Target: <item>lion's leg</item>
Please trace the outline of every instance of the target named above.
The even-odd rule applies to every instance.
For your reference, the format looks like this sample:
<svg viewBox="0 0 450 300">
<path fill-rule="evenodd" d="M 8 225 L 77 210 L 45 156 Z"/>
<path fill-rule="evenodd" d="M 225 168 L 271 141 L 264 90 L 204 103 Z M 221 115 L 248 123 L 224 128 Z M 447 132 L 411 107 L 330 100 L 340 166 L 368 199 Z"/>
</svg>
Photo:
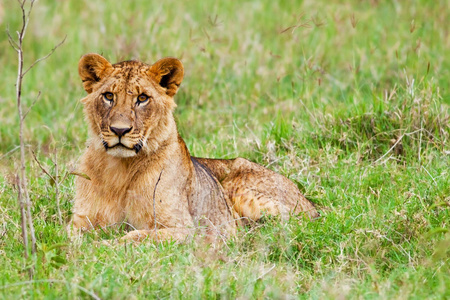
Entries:
<svg viewBox="0 0 450 300">
<path fill-rule="evenodd" d="M 228 189 L 233 210 L 242 218 L 246 219 L 249 221 L 258 221 L 263 215 L 270 215 L 274 216 L 279 215 L 283 219 L 288 219 L 291 214 L 304 214 L 310 218 L 315 218 L 319 215 L 311 202 L 310 202 L 300 194 L 293 193 L 289 194 L 289 191 L 284 190 L 276 191 L 280 188 L 275 185 L 267 187 L 269 191 L 261 190 L 261 187 L 253 185 L 253 182 L 247 182 L 240 179 L 241 185 L 235 184 L 232 188 Z M 245 225 L 245 220 L 243 220 Z"/>
<path fill-rule="evenodd" d="M 67 228 L 67 232 L 69 236 L 70 237 L 74 237 L 79 235 L 83 232 L 95 228 L 94 225 L 88 216 L 82 216 L 78 214 L 73 214 L 71 221 L 68 223 Z"/>
<path fill-rule="evenodd" d="M 122 223 L 119 221 L 113 223 L 105 221 L 105 218 L 102 218 L 100 215 L 92 216 L 74 213 L 72 217 L 67 226 L 67 232 L 70 238 L 74 238 L 78 236 L 87 231 L 100 229 L 111 228 L 116 225 L 120 225 Z"/>
<path fill-rule="evenodd" d="M 263 215 L 276 215 L 280 214 L 280 209 L 278 201 L 267 196 L 261 193 L 256 190 L 242 186 L 242 187 L 235 189 L 231 195 L 230 199 L 233 204 L 233 208 L 240 217 L 248 219 L 250 221 L 256 221 L 260 219 Z"/>
<path fill-rule="evenodd" d="M 275 200 L 265 193 L 259 191 L 258 184 L 248 178 L 248 174 L 253 172 L 255 166 L 264 169 L 258 165 L 241 158 L 227 160 L 219 159 L 197 158 L 195 159 L 208 168 L 211 173 L 220 181 L 225 193 L 230 200 L 234 212 L 237 217 L 247 218 L 254 221 L 260 219 L 263 213 L 274 215 L 281 213 Z M 253 174 L 256 180 L 260 180 L 259 175 L 264 178 L 266 174 Z"/>
<path fill-rule="evenodd" d="M 221 183 L 230 200 L 233 204 L 233 209 L 242 217 L 255 221 L 259 219 L 264 215 L 280 215 L 283 219 L 287 219 L 292 214 L 297 214 L 304 213 L 311 218 L 316 218 L 318 214 L 313 204 L 302 195 L 295 184 L 285 177 L 250 161 L 240 158 L 236 158 L 230 168 L 230 172 Z"/>
<path fill-rule="evenodd" d="M 319 216 L 313 204 L 303 196 L 294 183 L 285 177 L 262 166 L 242 158 L 226 160 L 201 158 L 196 158 L 196 160 L 207 167 L 211 172 L 220 182 L 228 199 L 232 202 L 232 206 L 235 212 L 242 218 L 246 218 L 255 221 L 261 218 L 264 214 L 275 215 L 281 215 L 282 219 L 287 219 L 290 214 L 298 214 L 303 213 L 311 218 L 315 218 Z"/>
<path fill-rule="evenodd" d="M 122 241 L 127 240 L 138 242 L 142 241 L 147 239 L 155 241 L 169 241 L 173 240 L 174 241 L 181 242 L 187 239 L 193 233 L 193 229 L 183 228 L 162 228 L 164 229 L 150 230 L 137 230 L 131 231 L 123 237 L 121 239 Z"/>
<path fill-rule="evenodd" d="M 82 231 L 91 230 L 89 229 L 94 229 L 97 224 L 92 223 L 95 222 L 94 218 L 89 218 L 89 216 L 84 216 L 74 213 L 71 222 L 70 221 L 69 226 L 73 227 L 74 229 L 78 229 Z"/>
<path fill-rule="evenodd" d="M 96 227 L 95 221 L 93 217 L 89 218 L 88 216 L 85 216 L 74 213 L 66 228 L 69 239 L 73 242 L 80 239 L 83 232 L 95 229 Z"/>
</svg>

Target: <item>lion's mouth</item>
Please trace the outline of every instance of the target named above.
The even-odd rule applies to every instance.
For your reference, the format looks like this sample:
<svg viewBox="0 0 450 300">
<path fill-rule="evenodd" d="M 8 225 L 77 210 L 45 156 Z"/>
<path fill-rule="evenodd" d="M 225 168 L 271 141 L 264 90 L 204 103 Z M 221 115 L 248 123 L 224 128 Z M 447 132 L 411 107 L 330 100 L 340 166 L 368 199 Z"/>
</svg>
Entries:
<svg viewBox="0 0 450 300">
<path fill-rule="evenodd" d="M 131 150 L 136 152 L 136 154 L 141 150 L 143 146 L 141 141 L 140 141 L 133 146 L 132 148 L 128 147 L 120 142 L 116 143 L 115 145 L 109 146 L 109 144 L 105 141 L 103 141 L 103 146 L 104 146 L 106 151 L 110 150 L 108 149 L 119 148 L 124 148 L 128 150 Z"/>
</svg>

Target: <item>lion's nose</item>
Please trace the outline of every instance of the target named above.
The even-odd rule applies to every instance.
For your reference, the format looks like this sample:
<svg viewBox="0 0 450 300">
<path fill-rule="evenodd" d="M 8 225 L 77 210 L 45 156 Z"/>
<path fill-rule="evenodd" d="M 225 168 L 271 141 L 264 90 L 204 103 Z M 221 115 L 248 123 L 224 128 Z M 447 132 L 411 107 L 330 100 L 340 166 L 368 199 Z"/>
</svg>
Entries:
<svg viewBox="0 0 450 300">
<path fill-rule="evenodd" d="M 132 130 L 132 127 L 124 128 L 110 127 L 110 130 L 116 134 L 119 138 L 121 137 Z"/>
</svg>

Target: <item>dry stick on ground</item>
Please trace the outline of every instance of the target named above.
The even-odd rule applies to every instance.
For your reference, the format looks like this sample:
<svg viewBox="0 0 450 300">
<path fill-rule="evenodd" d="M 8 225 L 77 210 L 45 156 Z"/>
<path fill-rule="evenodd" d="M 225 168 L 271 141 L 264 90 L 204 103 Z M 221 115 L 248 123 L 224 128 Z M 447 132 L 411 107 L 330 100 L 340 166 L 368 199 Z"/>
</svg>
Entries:
<svg viewBox="0 0 450 300">
<path fill-rule="evenodd" d="M 17 175 L 18 181 L 18 200 L 21 210 L 22 230 L 25 252 L 25 258 L 28 258 L 28 253 L 29 249 L 28 238 L 31 242 L 31 253 L 34 255 L 36 251 L 36 240 L 34 227 L 32 219 L 31 208 L 31 203 L 28 190 L 28 186 L 26 172 L 25 147 L 23 130 L 25 118 L 32 107 L 39 97 L 40 92 L 33 103 L 24 114 L 23 112 L 22 97 L 22 85 L 24 77 L 28 71 L 32 68 L 39 62 L 49 57 L 65 40 L 65 39 L 51 50 L 49 54 L 35 61 L 24 71 L 24 60 L 23 43 L 35 0 L 30 0 L 28 11 L 26 11 L 27 0 L 18 0 L 22 15 L 22 25 L 19 32 L 17 30 L 17 41 L 13 38 L 8 29 L 7 33 L 9 42 L 12 48 L 17 52 L 18 60 L 18 71 L 16 83 L 16 98 L 18 111 L 19 123 L 20 158 L 20 165 L 19 174 Z"/>
</svg>

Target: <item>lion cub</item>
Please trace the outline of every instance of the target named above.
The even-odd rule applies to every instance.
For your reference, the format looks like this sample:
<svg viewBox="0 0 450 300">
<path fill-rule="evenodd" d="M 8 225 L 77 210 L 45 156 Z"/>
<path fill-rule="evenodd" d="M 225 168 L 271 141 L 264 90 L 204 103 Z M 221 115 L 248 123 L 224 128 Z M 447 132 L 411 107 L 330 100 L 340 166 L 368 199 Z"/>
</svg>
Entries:
<svg viewBox="0 0 450 300">
<path fill-rule="evenodd" d="M 76 178 L 76 193 L 72 220 L 69 225 L 71 229 L 77 231 L 105 227 L 125 222 L 133 229 L 123 238 L 137 241 L 147 238 L 162 240 L 183 240 L 197 229 L 211 237 L 229 236 L 243 220 L 258 220 L 263 214 L 280 215 L 286 219 L 291 214 L 303 213 L 314 219 L 318 214 L 312 203 L 303 196 L 294 183 L 283 176 L 242 158 L 226 160 L 192 157 L 183 140 L 178 133 L 173 111 L 176 106 L 173 98 L 183 79 L 184 71 L 182 63 L 176 58 L 164 58 L 151 65 L 136 61 L 128 61 L 112 64 L 99 54 L 86 54 L 80 59 L 78 71 L 88 96 L 81 100 L 89 127 L 88 147 L 81 159 L 79 171 L 88 176 Z"/>
</svg>

